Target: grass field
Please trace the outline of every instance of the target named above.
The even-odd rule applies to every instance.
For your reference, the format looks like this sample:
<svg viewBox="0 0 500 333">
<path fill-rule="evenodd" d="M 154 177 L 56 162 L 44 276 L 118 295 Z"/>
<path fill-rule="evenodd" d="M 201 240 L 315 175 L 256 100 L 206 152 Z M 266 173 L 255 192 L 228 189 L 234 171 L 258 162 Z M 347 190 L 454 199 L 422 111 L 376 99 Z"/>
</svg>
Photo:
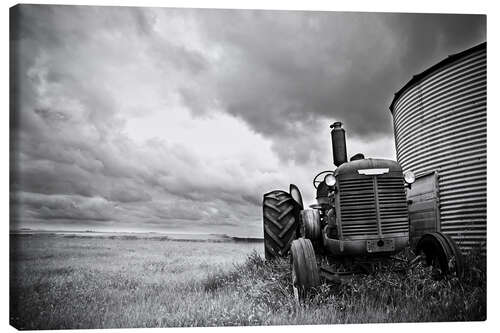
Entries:
<svg viewBox="0 0 500 333">
<path fill-rule="evenodd" d="M 11 256 L 10 293 L 11 304 L 10 323 L 18 329 L 152 327 L 246 325 L 310 324 L 385 322 L 445 321 L 486 320 L 486 275 L 484 263 L 474 257 L 467 258 L 471 267 L 463 281 L 452 279 L 433 281 L 427 269 L 419 267 L 407 274 L 388 272 L 367 276 L 355 276 L 342 286 L 324 285 L 302 305 L 296 304 L 290 285 L 290 269 L 286 260 L 270 263 L 262 260 L 262 243 L 235 243 L 231 242 L 211 243 L 129 238 L 114 238 L 71 237 L 56 235 L 11 236 Z"/>
</svg>

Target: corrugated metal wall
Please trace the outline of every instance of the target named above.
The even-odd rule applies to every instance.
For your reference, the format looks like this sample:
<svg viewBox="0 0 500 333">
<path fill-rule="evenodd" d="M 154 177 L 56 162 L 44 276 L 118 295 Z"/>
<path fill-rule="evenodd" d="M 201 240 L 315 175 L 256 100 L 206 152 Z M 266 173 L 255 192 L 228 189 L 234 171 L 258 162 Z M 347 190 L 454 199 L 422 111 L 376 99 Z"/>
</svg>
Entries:
<svg viewBox="0 0 500 333">
<path fill-rule="evenodd" d="M 486 190 L 487 186 L 486 175 L 486 148 L 487 144 L 486 133 L 486 43 L 483 47 L 475 47 L 473 52 L 465 52 L 456 60 L 440 66 L 400 92 L 391 106 L 393 114 L 397 157 L 404 170 L 411 170 L 418 174 L 437 169 L 439 176 L 439 199 L 441 231 L 451 236 L 459 245 L 462 250 L 467 252 L 474 246 L 486 243 Z"/>
</svg>

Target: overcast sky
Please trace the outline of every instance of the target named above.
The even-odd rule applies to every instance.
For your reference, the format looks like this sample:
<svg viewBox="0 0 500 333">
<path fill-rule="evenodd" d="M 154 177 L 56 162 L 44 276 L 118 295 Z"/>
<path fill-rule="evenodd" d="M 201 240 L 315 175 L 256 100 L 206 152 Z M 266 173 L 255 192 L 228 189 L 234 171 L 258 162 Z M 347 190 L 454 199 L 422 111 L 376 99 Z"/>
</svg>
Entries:
<svg viewBox="0 0 500 333">
<path fill-rule="evenodd" d="M 187 9 L 22 5 L 12 21 L 11 110 L 15 120 L 11 125 L 11 133 L 17 144 L 12 147 L 16 162 L 11 169 L 12 228 L 126 231 L 208 232 L 262 237 L 261 202 L 263 193 L 278 188 L 287 189 L 289 183 L 298 184 L 308 205 L 313 202 L 312 177 L 321 170 L 333 169 L 329 124 L 342 120 L 347 133 L 348 156 L 362 151 L 367 157 L 395 158 L 392 119 L 388 108 L 393 96 L 410 78 L 449 55 L 486 41 L 486 17 L 474 15 L 450 15 Z"/>
</svg>

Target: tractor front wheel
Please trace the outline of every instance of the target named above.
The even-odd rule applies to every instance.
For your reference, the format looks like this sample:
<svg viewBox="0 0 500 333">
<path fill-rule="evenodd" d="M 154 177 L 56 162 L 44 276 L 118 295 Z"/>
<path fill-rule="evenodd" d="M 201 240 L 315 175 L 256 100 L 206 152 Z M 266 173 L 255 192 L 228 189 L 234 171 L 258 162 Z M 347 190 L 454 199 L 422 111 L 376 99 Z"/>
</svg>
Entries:
<svg viewBox="0 0 500 333">
<path fill-rule="evenodd" d="M 300 238 L 293 241 L 291 245 L 291 254 L 290 259 L 292 271 L 292 286 L 296 300 L 303 300 L 309 291 L 319 285 L 320 281 L 316 258 L 312 244 L 309 239 Z"/>
</svg>

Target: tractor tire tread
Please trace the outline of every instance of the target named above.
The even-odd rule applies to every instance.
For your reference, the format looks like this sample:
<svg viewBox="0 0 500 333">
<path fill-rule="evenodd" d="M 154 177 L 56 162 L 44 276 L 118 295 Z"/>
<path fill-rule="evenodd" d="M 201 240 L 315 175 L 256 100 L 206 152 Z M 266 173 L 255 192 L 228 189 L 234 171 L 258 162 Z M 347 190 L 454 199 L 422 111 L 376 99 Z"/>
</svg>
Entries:
<svg viewBox="0 0 500 333">
<path fill-rule="evenodd" d="M 265 252 L 265 258 L 268 260 L 278 257 L 285 257 L 288 253 L 292 241 L 297 238 L 298 222 L 298 209 L 297 205 L 289 193 L 281 190 L 277 190 L 265 194 L 263 197 L 263 221 Z"/>
</svg>

